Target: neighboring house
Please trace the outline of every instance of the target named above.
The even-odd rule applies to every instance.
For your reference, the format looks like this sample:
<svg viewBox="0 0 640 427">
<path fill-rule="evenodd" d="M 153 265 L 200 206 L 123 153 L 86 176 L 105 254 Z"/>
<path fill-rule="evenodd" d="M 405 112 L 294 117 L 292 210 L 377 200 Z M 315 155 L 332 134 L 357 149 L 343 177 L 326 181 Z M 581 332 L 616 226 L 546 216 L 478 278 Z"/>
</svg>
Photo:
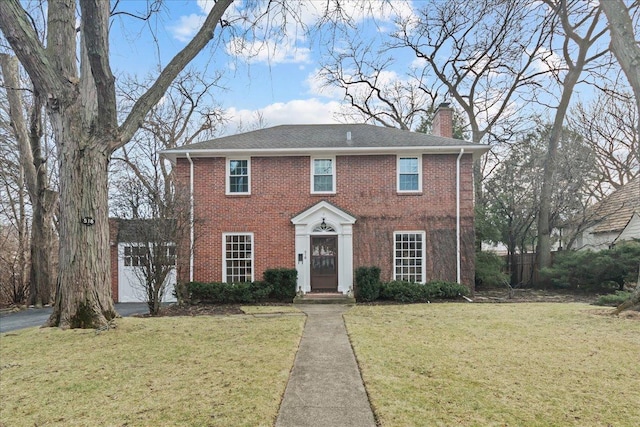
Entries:
<svg viewBox="0 0 640 427">
<path fill-rule="evenodd" d="M 115 302 L 148 302 L 145 290 L 145 278 L 142 272 L 142 266 L 147 260 L 147 252 L 150 245 L 148 236 L 154 234 L 154 230 L 158 229 L 157 221 L 136 219 L 130 220 L 109 218 L 112 297 Z M 163 300 L 165 302 L 175 302 L 176 298 L 173 293 L 176 281 L 176 267 L 166 277 L 166 290 Z M 175 267 L 175 261 L 176 247 L 174 241 L 166 244 L 167 258 Z"/>
<path fill-rule="evenodd" d="M 379 266 L 384 281 L 396 279 L 420 282 L 435 280 L 458 281 L 473 289 L 475 259 L 473 161 L 489 150 L 487 146 L 450 138 L 452 134 L 452 109 L 443 104 L 437 111 L 434 126 L 440 136 L 430 135 L 364 124 L 284 125 L 220 138 L 161 152 L 174 163 L 178 182 L 192 195 L 194 227 L 189 261 L 178 259 L 182 280 L 234 282 L 260 280 L 266 268 L 297 268 L 299 292 L 336 292 L 347 294 L 353 290 L 354 270 L 361 266 Z"/>
<path fill-rule="evenodd" d="M 578 250 L 583 249 L 600 250 L 609 248 L 618 243 L 625 240 L 640 239 L 640 175 L 618 189 L 589 209 L 587 215 L 590 225 L 577 236 L 575 246 Z"/>
</svg>

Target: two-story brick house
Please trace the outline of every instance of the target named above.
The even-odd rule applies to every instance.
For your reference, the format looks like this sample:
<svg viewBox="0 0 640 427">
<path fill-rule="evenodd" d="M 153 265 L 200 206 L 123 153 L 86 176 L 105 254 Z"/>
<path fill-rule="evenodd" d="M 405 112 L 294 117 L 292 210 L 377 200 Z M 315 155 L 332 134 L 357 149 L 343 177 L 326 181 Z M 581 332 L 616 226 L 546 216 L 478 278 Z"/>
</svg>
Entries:
<svg viewBox="0 0 640 427">
<path fill-rule="evenodd" d="M 339 292 L 345 294 L 352 290 L 354 269 L 360 266 L 379 266 L 384 280 L 400 279 L 421 282 L 436 280 L 458 281 L 472 288 L 474 280 L 474 229 L 473 160 L 489 150 L 486 146 L 451 138 L 451 108 L 441 107 L 433 126 L 443 137 L 362 124 L 285 125 L 224 137 L 165 151 L 163 155 L 174 163 L 178 181 L 192 196 L 193 226 L 192 244 L 179 275 L 182 280 L 211 281 L 245 281 L 260 280 L 265 269 L 279 267 L 296 268 L 298 272 L 298 290 L 304 292 Z"/>
</svg>

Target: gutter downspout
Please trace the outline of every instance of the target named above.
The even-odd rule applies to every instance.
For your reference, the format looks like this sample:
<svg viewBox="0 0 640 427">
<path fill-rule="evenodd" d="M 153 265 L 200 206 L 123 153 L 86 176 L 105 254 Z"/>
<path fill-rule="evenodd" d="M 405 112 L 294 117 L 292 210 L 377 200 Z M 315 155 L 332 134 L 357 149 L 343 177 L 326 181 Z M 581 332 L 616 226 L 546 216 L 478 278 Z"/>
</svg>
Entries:
<svg viewBox="0 0 640 427">
<path fill-rule="evenodd" d="M 193 283 L 194 269 L 194 164 L 191 158 L 189 153 L 186 153 L 186 156 L 190 164 L 190 213 L 189 217 L 190 225 L 190 247 L 189 251 L 190 255 L 189 268 L 189 281 Z"/>
<path fill-rule="evenodd" d="M 461 254 L 460 219 L 460 162 L 461 158 L 464 153 L 464 148 L 461 148 L 459 154 L 457 158 L 456 167 L 456 279 L 458 284 L 462 283 L 461 282 Z"/>
</svg>

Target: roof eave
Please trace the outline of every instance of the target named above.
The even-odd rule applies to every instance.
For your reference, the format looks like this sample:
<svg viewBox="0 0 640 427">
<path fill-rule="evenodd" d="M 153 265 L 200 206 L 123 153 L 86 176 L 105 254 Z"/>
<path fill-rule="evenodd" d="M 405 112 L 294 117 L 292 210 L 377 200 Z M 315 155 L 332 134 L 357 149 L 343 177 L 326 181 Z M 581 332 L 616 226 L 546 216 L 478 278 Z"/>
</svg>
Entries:
<svg viewBox="0 0 640 427">
<path fill-rule="evenodd" d="M 260 149 L 212 149 L 184 150 L 176 149 L 159 151 L 160 155 L 175 164 L 178 158 L 186 158 L 188 153 L 191 158 L 205 157 L 256 156 L 264 157 L 275 156 L 308 156 L 321 154 L 348 155 L 380 155 L 398 153 L 451 154 L 459 154 L 463 149 L 465 153 L 471 153 L 474 159 L 480 158 L 484 154 L 491 150 L 488 145 L 466 145 L 462 144 L 455 146 L 402 146 L 380 147 L 348 147 L 298 148 L 294 149 L 286 148 Z"/>
</svg>

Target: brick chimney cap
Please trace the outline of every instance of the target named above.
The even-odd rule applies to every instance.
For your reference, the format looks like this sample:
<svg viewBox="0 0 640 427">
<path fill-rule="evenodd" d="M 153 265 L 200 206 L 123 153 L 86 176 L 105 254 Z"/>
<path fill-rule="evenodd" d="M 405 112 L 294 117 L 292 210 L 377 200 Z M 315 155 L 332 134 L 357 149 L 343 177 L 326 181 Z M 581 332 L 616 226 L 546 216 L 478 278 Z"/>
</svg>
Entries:
<svg viewBox="0 0 640 427">
<path fill-rule="evenodd" d="M 443 108 L 450 108 L 450 102 L 444 102 L 440 103 L 438 107 L 437 107 L 438 109 Z"/>
</svg>

